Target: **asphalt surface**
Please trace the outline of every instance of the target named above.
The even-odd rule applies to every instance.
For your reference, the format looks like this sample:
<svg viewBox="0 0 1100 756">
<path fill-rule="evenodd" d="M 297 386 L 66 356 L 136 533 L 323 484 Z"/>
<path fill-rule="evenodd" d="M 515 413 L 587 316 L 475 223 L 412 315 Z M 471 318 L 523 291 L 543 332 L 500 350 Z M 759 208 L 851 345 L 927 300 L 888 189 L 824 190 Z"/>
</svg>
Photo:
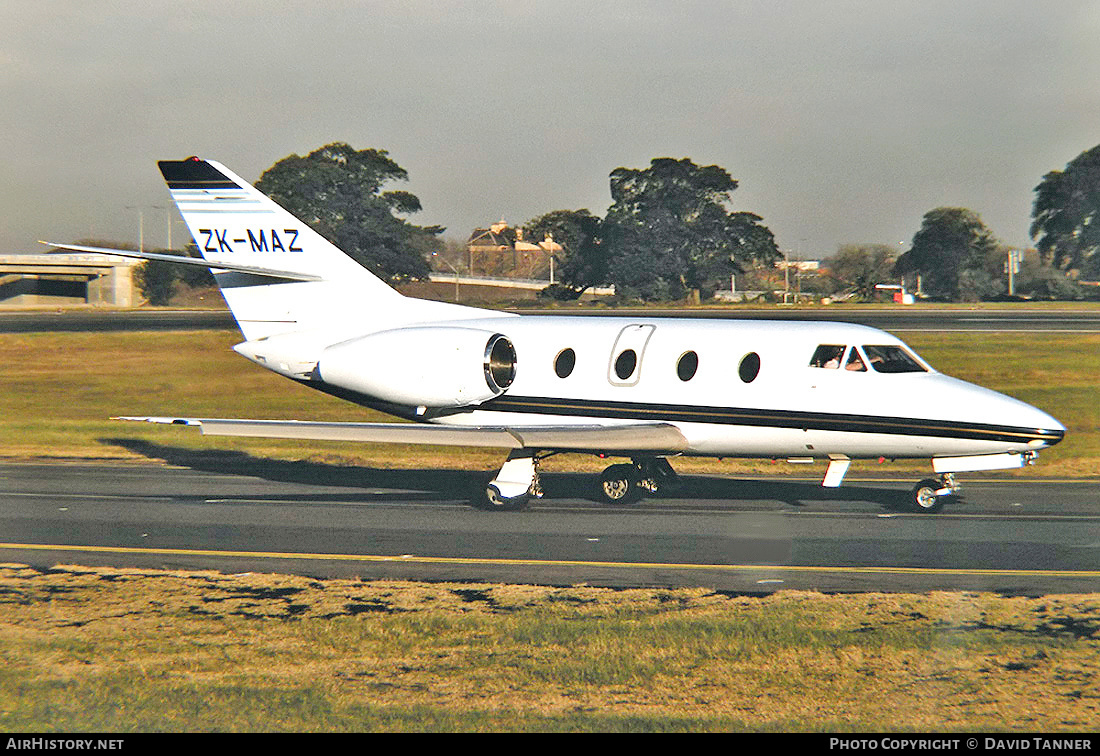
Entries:
<svg viewBox="0 0 1100 756">
<path fill-rule="evenodd" d="M 677 493 L 624 508 L 603 506 L 591 497 L 592 475 L 545 474 L 547 497 L 521 512 L 488 512 L 469 505 L 488 474 L 429 470 L 350 469 L 303 463 L 278 463 L 234 453 L 210 452 L 183 468 L 152 465 L 0 465 L 0 560 L 46 567 L 62 564 L 292 573 L 316 576 L 643 586 L 700 586 L 742 593 L 764 593 L 782 589 L 837 591 L 981 590 L 1017 594 L 1096 591 L 1100 583 L 1100 482 L 1017 479 L 964 479 L 966 498 L 937 515 L 908 513 L 903 502 L 911 481 L 853 481 L 837 491 L 825 491 L 814 481 L 785 477 L 783 465 L 769 480 L 686 475 Z M 191 452 L 145 444 L 146 456 L 177 462 Z"/>
<path fill-rule="evenodd" d="M 950 309 L 925 309 L 915 306 L 911 309 L 800 309 L 775 307 L 759 310 L 734 309 L 724 310 L 670 310 L 664 311 L 623 309 L 560 311 L 521 310 L 525 314 L 565 314 L 595 317 L 668 317 L 813 320 L 852 322 L 892 331 L 1100 332 L 1100 310 L 1063 309 Z M 103 311 L 70 309 L 57 311 L 26 311 L 0 312 L 0 333 L 79 331 L 143 331 L 194 330 L 236 327 L 232 316 L 225 310 L 184 311 L 153 310 Z"/>
</svg>

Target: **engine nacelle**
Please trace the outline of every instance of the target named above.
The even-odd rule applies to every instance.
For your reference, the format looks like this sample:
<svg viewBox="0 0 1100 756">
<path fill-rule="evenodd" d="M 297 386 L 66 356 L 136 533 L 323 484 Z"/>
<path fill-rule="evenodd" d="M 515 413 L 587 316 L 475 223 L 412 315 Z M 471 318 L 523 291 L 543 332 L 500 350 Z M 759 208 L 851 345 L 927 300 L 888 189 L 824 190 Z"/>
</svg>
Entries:
<svg viewBox="0 0 1100 756">
<path fill-rule="evenodd" d="M 516 357 L 512 343 L 502 334 L 470 328 L 425 326 L 401 328 L 368 335 L 330 346 L 322 352 L 318 365 L 319 376 L 327 383 L 401 405 L 433 408 L 460 407 L 478 404 L 500 395 L 511 385 L 515 377 Z"/>
</svg>

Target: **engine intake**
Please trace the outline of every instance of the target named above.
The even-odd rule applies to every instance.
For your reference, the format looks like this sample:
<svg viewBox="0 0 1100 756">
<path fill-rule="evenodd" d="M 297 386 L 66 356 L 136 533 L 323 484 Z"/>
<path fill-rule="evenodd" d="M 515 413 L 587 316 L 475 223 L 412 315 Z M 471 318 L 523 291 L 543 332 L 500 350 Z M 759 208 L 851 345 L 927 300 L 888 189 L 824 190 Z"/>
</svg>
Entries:
<svg viewBox="0 0 1100 756">
<path fill-rule="evenodd" d="M 511 386 L 515 378 L 517 361 L 513 343 L 502 334 L 472 328 L 424 326 L 395 329 L 357 338 L 328 347 L 322 352 L 317 369 L 321 379 L 327 383 L 405 406 L 436 408 L 462 407 L 478 404 L 500 395 Z"/>
<path fill-rule="evenodd" d="M 496 333 L 489 341 L 485 349 L 484 372 L 487 385 L 492 389 L 497 391 L 499 395 L 511 385 L 515 378 L 516 356 L 512 343 L 504 336 Z"/>
</svg>

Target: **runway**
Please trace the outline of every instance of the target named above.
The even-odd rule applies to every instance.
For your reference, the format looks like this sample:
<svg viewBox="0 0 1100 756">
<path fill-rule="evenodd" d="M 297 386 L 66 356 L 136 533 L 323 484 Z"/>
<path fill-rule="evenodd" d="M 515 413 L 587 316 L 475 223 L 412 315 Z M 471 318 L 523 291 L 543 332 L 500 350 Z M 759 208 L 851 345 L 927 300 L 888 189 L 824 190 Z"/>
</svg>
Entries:
<svg viewBox="0 0 1100 756">
<path fill-rule="evenodd" d="M 801 309 L 776 307 L 762 309 L 640 310 L 623 308 L 594 310 L 516 311 L 528 314 L 565 314 L 592 317 L 620 317 L 643 318 L 666 317 L 836 321 L 857 323 L 893 332 L 919 331 L 962 332 L 1100 332 L 1100 309 L 923 309 L 917 306 L 908 310 L 845 308 L 821 309 Z M 0 333 L 79 331 L 155 331 L 216 329 L 233 329 L 237 326 L 227 310 L 183 311 L 159 310 L 96 311 L 92 310 L 64 310 L 56 312 L 0 312 Z"/>
<path fill-rule="evenodd" d="M 699 586 L 725 591 L 759 594 L 784 589 L 887 591 L 976 590 L 1021 594 L 1095 591 L 1100 584 L 1100 501 L 1095 480 L 965 479 L 965 499 L 940 515 L 909 514 L 900 502 L 911 480 L 855 480 L 836 491 L 824 491 L 817 482 L 778 475 L 768 480 L 686 475 L 678 494 L 625 508 L 610 508 L 589 498 L 591 476 L 562 473 L 545 475 L 546 497 L 521 513 L 486 512 L 467 503 L 489 475 L 456 471 L 352 469 L 305 463 L 281 463 L 216 452 L 187 467 L 124 464 L 68 465 L 0 465 L 0 560 L 46 567 L 60 563 L 108 566 L 292 573 L 314 576 L 630 586 Z M 157 447 L 149 455 L 171 459 L 172 449 Z"/>
</svg>

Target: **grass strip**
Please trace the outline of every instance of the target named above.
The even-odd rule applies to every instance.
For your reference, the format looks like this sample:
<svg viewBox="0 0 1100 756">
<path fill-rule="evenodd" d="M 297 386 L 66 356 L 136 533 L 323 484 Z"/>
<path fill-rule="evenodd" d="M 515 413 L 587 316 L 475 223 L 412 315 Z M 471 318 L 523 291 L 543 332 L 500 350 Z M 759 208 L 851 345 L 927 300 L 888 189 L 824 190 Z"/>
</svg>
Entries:
<svg viewBox="0 0 1100 756">
<path fill-rule="evenodd" d="M 0 564 L 0 727 L 7 731 L 126 732 L 171 731 L 941 731 L 1081 731 L 1094 728 L 1100 712 L 1100 596 L 1010 597 L 979 593 L 829 595 L 790 591 L 760 597 L 727 595 L 704 589 L 641 589 L 339 580 L 269 575 L 63 567 L 45 571 Z"/>
</svg>

